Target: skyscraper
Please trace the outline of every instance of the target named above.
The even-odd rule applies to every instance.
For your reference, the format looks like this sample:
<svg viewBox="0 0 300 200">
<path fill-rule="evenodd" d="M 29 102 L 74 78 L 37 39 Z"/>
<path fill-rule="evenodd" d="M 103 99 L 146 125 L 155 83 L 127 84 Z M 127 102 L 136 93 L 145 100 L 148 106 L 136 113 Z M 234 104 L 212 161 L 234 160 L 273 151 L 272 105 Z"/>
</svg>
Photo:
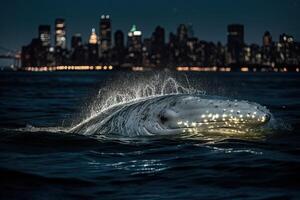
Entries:
<svg viewBox="0 0 300 200">
<path fill-rule="evenodd" d="M 94 65 L 98 64 L 98 60 L 99 56 L 98 51 L 99 50 L 98 45 L 98 36 L 97 36 L 94 28 L 93 27 L 89 40 L 88 48 L 89 50 L 88 56 L 89 54 L 89 63 L 90 65 Z"/>
<path fill-rule="evenodd" d="M 95 28 L 92 28 L 92 30 L 89 40 L 89 44 L 97 44 L 98 42 L 98 36 L 96 35 Z"/>
<path fill-rule="evenodd" d="M 269 66 L 272 65 L 272 52 L 273 44 L 272 37 L 269 31 L 266 31 L 263 36 L 262 41 L 262 45 L 263 45 L 261 49 L 262 57 L 262 62 L 261 64 L 265 66 Z"/>
<path fill-rule="evenodd" d="M 152 63 L 153 63 L 158 66 L 163 65 L 166 58 L 165 49 L 165 30 L 161 26 L 157 26 L 155 30 L 152 35 L 151 49 L 151 53 Z M 149 51 L 149 46 L 148 49 Z"/>
<path fill-rule="evenodd" d="M 280 35 L 279 38 L 279 42 L 283 44 L 293 43 L 294 41 L 294 40 L 293 36 L 285 34 L 286 33 L 284 33 Z"/>
<path fill-rule="evenodd" d="M 272 44 L 272 37 L 269 31 L 267 31 L 264 33 L 263 40 L 263 45 L 264 47 L 269 46 Z"/>
<path fill-rule="evenodd" d="M 137 29 L 136 25 L 133 25 L 129 32 L 128 33 L 128 41 L 127 39 L 129 51 L 133 52 L 137 52 L 141 51 L 142 45 L 142 32 L 138 30 Z"/>
<path fill-rule="evenodd" d="M 232 24 L 228 26 L 228 36 L 227 40 L 228 52 L 229 53 L 231 57 L 230 64 L 241 64 L 242 62 L 242 56 L 244 44 L 244 26 L 239 24 Z"/>
<path fill-rule="evenodd" d="M 188 33 L 188 37 L 190 38 L 194 38 L 194 33 L 193 24 L 191 23 L 190 22 L 187 26 Z"/>
<path fill-rule="evenodd" d="M 127 42 L 129 57 L 129 62 L 130 62 L 136 65 L 140 65 L 142 61 L 142 32 L 138 30 L 137 29 L 137 28 L 134 24 L 128 33 L 128 37 Z"/>
<path fill-rule="evenodd" d="M 49 47 L 51 44 L 51 29 L 50 25 L 40 25 L 38 29 L 39 38 L 42 44 L 42 46 L 47 47 Z"/>
<path fill-rule="evenodd" d="M 111 64 L 118 66 L 119 66 L 124 63 L 125 56 L 126 54 L 126 50 L 124 44 L 124 34 L 121 30 L 117 30 L 114 35 L 114 47 L 112 53 L 112 62 Z"/>
<path fill-rule="evenodd" d="M 186 25 L 182 24 L 180 24 L 177 30 L 177 38 L 178 36 L 179 43 L 185 43 L 187 41 L 188 37 L 188 27 L 187 29 Z"/>
<path fill-rule="evenodd" d="M 115 47 L 118 48 L 124 48 L 124 35 L 122 31 L 121 30 L 117 30 L 114 35 Z"/>
<path fill-rule="evenodd" d="M 55 20 L 55 46 L 60 48 L 65 49 L 67 48 L 66 41 L 66 29 L 65 20 L 60 18 L 59 18 Z"/>
<path fill-rule="evenodd" d="M 152 35 L 153 42 L 155 45 L 162 46 L 165 44 L 165 31 L 163 27 L 159 26 L 158 25 Z"/>
<path fill-rule="evenodd" d="M 100 21 L 100 29 L 99 33 L 100 41 L 100 49 L 101 55 L 105 60 L 109 56 L 109 52 L 111 48 L 111 42 L 112 38 L 111 29 L 111 23 L 110 16 L 108 15 L 102 15 Z"/>
<path fill-rule="evenodd" d="M 71 39 L 71 53 L 72 64 L 77 65 L 83 65 L 88 63 L 86 61 L 89 59 L 88 56 L 84 56 L 89 53 L 85 53 L 84 45 L 83 45 L 82 41 L 82 37 L 80 33 L 76 33 L 78 34 L 74 34 Z"/>
<path fill-rule="evenodd" d="M 284 33 L 279 36 L 279 42 L 277 45 L 277 50 L 280 56 L 278 56 L 279 58 L 277 64 L 280 63 L 280 64 L 293 62 L 293 57 L 291 53 L 293 52 L 292 50 L 294 47 L 294 40 L 293 36 L 292 36 Z"/>
<path fill-rule="evenodd" d="M 75 49 L 82 45 L 82 37 L 80 33 L 76 33 L 78 34 L 73 35 L 71 39 L 71 48 L 74 49 Z"/>
</svg>

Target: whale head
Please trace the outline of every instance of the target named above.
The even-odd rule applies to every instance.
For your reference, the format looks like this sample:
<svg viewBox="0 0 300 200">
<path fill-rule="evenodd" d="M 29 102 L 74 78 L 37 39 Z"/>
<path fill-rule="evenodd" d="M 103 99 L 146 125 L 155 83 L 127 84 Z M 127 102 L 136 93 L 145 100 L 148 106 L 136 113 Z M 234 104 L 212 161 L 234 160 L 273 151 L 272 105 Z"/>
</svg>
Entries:
<svg viewBox="0 0 300 200">
<path fill-rule="evenodd" d="M 183 95 L 172 99 L 168 105 L 161 109 L 157 116 L 159 125 L 165 130 L 176 132 L 180 131 L 185 132 L 198 132 L 231 130 L 232 132 L 243 131 L 263 126 L 271 119 L 271 115 L 267 109 L 258 104 L 246 101 L 228 100 L 206 96 Z"/>
</svg>

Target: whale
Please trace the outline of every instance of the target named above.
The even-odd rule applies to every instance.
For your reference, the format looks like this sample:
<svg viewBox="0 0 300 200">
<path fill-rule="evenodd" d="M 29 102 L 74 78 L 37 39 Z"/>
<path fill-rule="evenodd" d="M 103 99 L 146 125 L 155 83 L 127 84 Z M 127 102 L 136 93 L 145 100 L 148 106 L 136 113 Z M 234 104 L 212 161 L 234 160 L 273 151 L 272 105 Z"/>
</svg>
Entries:
<svg viewBox="0 0 300 200">
<path fill-rule="evenodd" d="M 227 133 L 245 132 L 249 130 L 265 126 L 271 120 L 271 114 L 267 108 L 256 103 L 243 100 L 225 99 L 227 98 L 206 95 L 192 94 L 168 94 L 143 98 L 113 106 L 101 112 L 70 129 L 68 132 L 94 136 L 109 135 L 117 135 L 129 137 L 167 135 L 175 135 L 195 133 L 206 133 L 210 132 Z"/>
</svg>

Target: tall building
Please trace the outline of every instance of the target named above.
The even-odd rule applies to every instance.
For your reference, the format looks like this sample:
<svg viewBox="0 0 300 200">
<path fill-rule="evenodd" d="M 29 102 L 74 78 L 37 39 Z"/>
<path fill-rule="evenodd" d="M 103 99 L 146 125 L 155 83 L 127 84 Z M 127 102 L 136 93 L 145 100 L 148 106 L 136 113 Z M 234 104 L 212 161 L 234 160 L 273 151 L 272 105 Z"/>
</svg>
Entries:
<svg viewBox="0 0 300 200">
<path fill-rule="evenodd" d="M 95 31 L 95 28 L 92 28 L 92 30 L 89 40 L 89 44 L 97 44 L 98 42 L 98 37 Z"/>
<path fill-rule="evenodd" d="M 293 36 L 285 34 L 286 33 L 284 33 L 280 35 L 279 38 L 279 42 L 283 44 L 286 43 L 293 43 L 294 41 L 294 40 Z"/>
<path fill-rule="evenodd" d="M 124 35 L 122 31 L 121 30 L 117 30 L 114 35 L 115 47 L 118 48 L 124 48 Z"/>
<path fill-rule="evenodd" d="M 290 35 L 284 33 L 279 36 L 279 42 L 277 45 L 277 51 L 279 55 L 277 65 L 278 63 L 281 65 L 286 64 L 290 64 L 294 62 L 292 61 L 294 56 L 292 55 L 294 51 L 291 49 L 294 49 L 294 37 Z"/>
<path fill-rule="evenodd" d="M 151 55 L 152 63 L 153 63 L 157 66 L 163 65 L 166 58 L 165 49 L 165 30 L 161 26 L 157 26 L 155 30 L 152 35 L 152 38 L 151 49 L 147 48 L 149 49 L 147 50 L 151 50 Z"/>
<path fill-rule="evenodd" d="M 272 44 L 272 37 L 269 31 L 267 31 L 264 33 L 263 40 L 263 45 L 264 47 L 269 46 Z"/>
<path fill-rule="evenodd" d="M 100 42 L 100 48 L 101 56 L 105 58 L 106 57 L 107 57 L 111 48 L 112 35 L 111 32 L 111 23 L 110 16 L 108 15 L 102 15 L 100 21 L 100 28 L 99 32 Z"/>
<path fill-rule="evenodd" d="M 137 65 L 141 64 L 142 60 L 142 32 L 138 30 L 137 29 L 137 28 L 134 24 L 128 33 L 128 37 L 127 42 L 129 57 L 129 62 L 130 62 Z"/>
<path fill-rule="evenodd" d="M 272 56 L 273 44 L 272 37 L 269 31 L 266 31 L 263 36 L 262 41 L 261 55 L 262 55 L 261 61 L 262 61 L 261 65 L 266 66 L 270 66 L 274 65 L 272 61 Z"/>
<path fill-rule="evenodd" d="M 188 37 L 188 27 L 187 29 L 186 25 L 182 24 L 180 24 L 177 30 L 177 38 L 178 36 L 179 43 L 185 43 L 187 41 Z"/>
<path fill-rule="evenodd" d="M 42 44 L 42 46 L 47 47 L 49 47 L 51 44 L 51 29 L 50 25 L 40 25 L 38 29 L 39 38 Z"/>
<path fill-rule="evenodd" d="M 76 33 L 78 34 L 73 35 L 71 39 L 71 48 L 74 49 L 78 48 L 78 47 L 82 46 L 82 37 L 80 33 Z"/>
<path fill-rule="evenodd" d="M 228 26 L 228 35 L 227 42 L 228 52 L 231 58 L 229 62 L 229 64 L 241 64 L 243 59 L 242 60 L 243 55 L 244 39 L 244 26 L 239 24 L 232 24 Z"/>
<path fill-rule="evenodd" d="M 163 46 L 165 43 L 165 31 L 163 27 L 159 26 L 158 25 L 152 35 L 153 43 L 156 45 Z"/>
<path fill-rule="evenodd" d="M 99 51 L 98 44 L 98 36 L 97 36 L 94 28 L 93 27 L 89 40 L 88 48 L 89 52 L 88 54 L 89 56 L 89 63 L 90 65 L 94 65 L 98 64 L 99 53 L 97 52 Z"/>
<path fill-rule="evenodd" d="M 124 62 L 125 57 L 126 55 L 126 51 L 124 43 L 124 34 L 121 30 L 117 30 L 114 35 L 114 47 L 112 53 L 112 60 L 111 64 L 115 65 L 116 66 L 121 66 Z"/>
<path fill-rule="evenodd" d="M 66 27 L 65 20 L 60 18 L 59 18 L 55 20 L 55 46 L 60 48 L 65 49 L 67 48 L 66 39 Z"/>
<path fill-rule="evenodd" d="M 87 64 L 88 59 L 90 59 L 85 55 L 87 54 L 84 48 L 83 42 L 82 41 L 82 37 L 80 33 L 76 33 L 78 34 L 74 34 L 71 39 L 71 56 L 72 64 L 75 65 L 83 65 Z"/>
<path fill-rule="evenodd" d="M 193 38 L 194 37 L 194 33 L 193 24 L 191 23 L 189 23 L 187 27 L 188 31 L 188 37 Z"/>
<path fill-rule="evenodd" d="M 141 51 L 142 45 L 142 32 L 138 30 L 137 29 L 136 25 L 133 25 L 129 32 L 128 33 L 128 41 L 127 39 L 129 51 Z"/>
</svg>

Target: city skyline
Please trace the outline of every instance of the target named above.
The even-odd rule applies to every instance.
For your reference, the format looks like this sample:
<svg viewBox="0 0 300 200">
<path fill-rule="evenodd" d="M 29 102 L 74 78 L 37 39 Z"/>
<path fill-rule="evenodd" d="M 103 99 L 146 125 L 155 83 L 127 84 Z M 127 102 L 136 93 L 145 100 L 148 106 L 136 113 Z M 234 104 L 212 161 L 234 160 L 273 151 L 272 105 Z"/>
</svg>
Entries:
<svg viewBox="0 0 300 200">
<path fill-rule="evenodd" d="M 81 70 L 110 70 L 114 69 L 139 71 L 159 69 L 167 69 L 181 71 L 237 71 L 295 71 L 299 72 L 300 54 L 300 44 L 295 40 L 294 36 L 283 33 L 279 36 L 278 40 L 274 39 L 269 31 L 265 31 L 263 35 L 261 44 L 248 44 L 245 40 L 245 29 L 243 24 L 229 24 L 227 27 L 227 42 L 225 45 L 219 42 L 216 43 L 199 39 L 194 34 L 192 25 L 186 24 L 178 24 L 176 32 L 170 32 L 168 37 L 164 27 L 157 25 L 150 38 L 143 37 L 143 32 L 134 25 L 127 33 L 119 29 L 113 33 L 112 30 L 112 23 L 110 15 L 101 15 L 98 25 L 99 35 L 96 34 L 96 29 L 92 28 L 90 37 L 86 43 L 79 32 L 71 36 L 71 48 L 68 48 L 67 42 L 68 32 L 66 20 L 62 18 L 55 18 L 54 33 L 51 30 L 51 25 L 47 25 L 43 24 L 38 26 L 38 36 L 33 38 L 31 42 L 27 45 L 22 46 L 21 62 L 23 70 L 32 71 Z M 50 42 L 54 34 L 54 44 Z"/>
<path fill-rule="evenodd" d="M 85 2 L 81 1 L 74 3 L 68 0 L 60 1 L 43 2 L 29 1 L 24 2 L 18 1 L 8 2 L 4 3 L 5 7 L 1 13 L 0 25 L 7 28 L 0 30 L 1 40 L 0 44 L 8 49 L 19 50 L 22 45 L 31 42 L 26 38 L 32 38 L 36 33 L 36 28 L 37 24 L 53 24 L 53 18 L 58 17 L 66 19 L 67 23 L 69 37 L 66 42 L 70 45 L 71 34 L 82 33 L 82 37 L 87 41 L 92 27 L 96 28 L 97 35 L 99 34 L 97 29 L 99 17 L 103 14 L 110 14 L 113 18 L 113 32 L 120 28 L 124 33 L 128 31 L 132 24 L 136 24 L 143 33 L 144 37 L 150 37 L 157 24 L 165 28 L 167 37 L 169 32 L 175 32 L 177 25 L 181 23 L 193 25 L 195 36 L 202 40 L 225 43 L 227 39 L 225 33 L 228 24 L 237 23 L 245 25 L 245 41 L 248 43 L 261 43 L 261 35 L 267 30 L 271 32 L 275 38 L 284 32 L 294 36 L 297 40 L 300 35 L 300 26 L 296 19 L 300 17 L 297 11 L 299 7 L 299 2 L 295 0 L 281 1 L 266 1 L 262 2 L 258 1 L 237 2 L 221 0 L 222 1 L 191 1 L 187 4 L 180 0 L 170 1 L 126 1 L 126 2 L 102 0 Z M 11 14 L 15 12 L 19 13 L 16 16 Z M 271 2 L 272 8 L 268 6 Z"/>
<path fill-rule="evenodd" d="M 166 43 L 170 40 L 169 35 L 177 32 L 177 28 L 182 24 L 186 25 L 190 30 L 195 38 L 203 41 L 216 43 L 220 42 L 221 44 L 226 45 L 228 41 L 227 32 L 228 34 L 228 25 L 235 24 L 239 24 L 243 25 L 244 33 L 243 32 L 244 37 L 243 39 L 244 43 L 249 45 L 254 44 L 263 45 L 263 36 L 266 32 L 270 33 L 274 41 L 279 41 L 281 34 L 285 34 L 293 36 L 295 43 L 299 41 L 296 36 L 285 31 L 282 32 L 277 35 L 273 34 L 270 30 L 267 29 L 255 36 L 259 37 L 259 42 L 251 42 L 247 41 L 247 29 L 244 24 L 240 23 L 228 23 L 222 33 L 222 38 L 226 38 L 224 41 L 218 40 L 214 41 L 210 40 L 206 40 L 198 37 L 195 33 L 193 24 L 187 23 L 180 23 L 176 25 L 173 29 L 173 31 L 169 31 L 164 27 L 159 24 L 155 25 L 152 29 L 151 33 L 149 35 L 145 35 L 145 32 L 136 24 L 131 24 L 125 31 L 117 27 L 114 27 L 113 20 L 112 16 L 106 13 L 99 16 L 98 20 L 101 20 L 101 17 L 106 16 L 110 19 L 110 23 L 112 23 L 111 28 L 111 35 L 113 36 L 116 31 L 121 31 L 125 34 L 131 31 L 133 26 L 137 27 L 142 33 L 143 39 L 150 38 L 154 31 L 156 27 L 160 27 L 164 28 L 166 39 L 165 37 Z M 99 24 L 92 27 L 84 32 L 76 32 L 71 35 L 72 31 L 69 30 L 67 19 L 59 17 L 60 18 L 54 18 L 52 24 L 47 24 L 43 23 L 36 25 L 35 34 L 30 38 L 25 43 L 21 45 L 21 47 L 26 44 L 30 43 L 32 38 L 38 38 L 40 34 L 37 30 L 37 27 L 44 27 L 46 26 L 50 28 L 51 37 L 50 38 L 50 46 L 56 46 L 55 29 L 55 24 L 56 20 L 64 20 L 66 28 L 65 33 L 65 40 L 66 38 L 65 44 L 67 49 L 72 48 L 72 37 L 80 35 L 83 44 L 88 44 L 92 33 L 96 34 L 98 38 L 100 34 Z M 111 40 L 111 45 L 115 45 L 115 40 Z M 127 37 L 125 37 L 125 43 L 127 43 Z"/>
</svg>

